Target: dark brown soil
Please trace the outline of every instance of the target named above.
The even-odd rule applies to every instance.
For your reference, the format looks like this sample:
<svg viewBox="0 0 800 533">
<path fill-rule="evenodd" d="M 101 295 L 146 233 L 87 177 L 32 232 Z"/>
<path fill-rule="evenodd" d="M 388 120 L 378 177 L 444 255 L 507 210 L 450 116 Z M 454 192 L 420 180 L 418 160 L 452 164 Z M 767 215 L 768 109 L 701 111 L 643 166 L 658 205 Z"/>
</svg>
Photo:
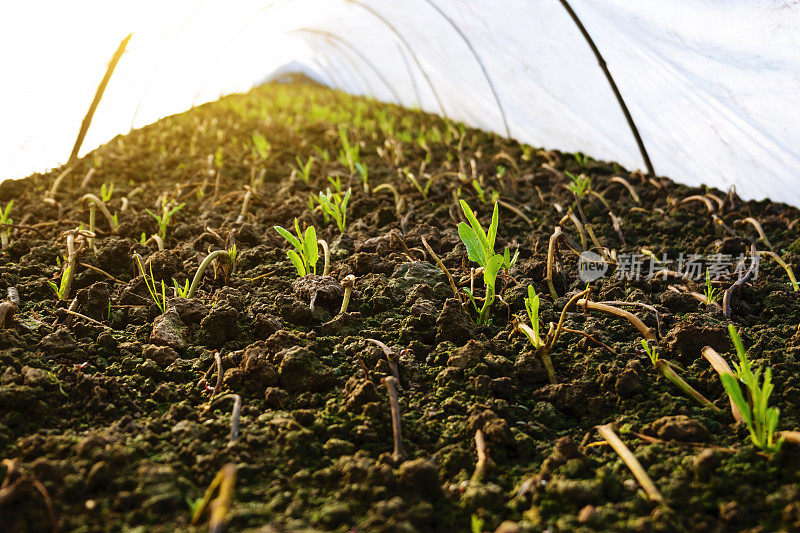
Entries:
<svg viewBox="0 0 800 533">
<path fill-rule="evenodd" d="M 544 282 L 548 239 L 569 209 L 576 209 L 565 172 L 587 175 L 620 220 L 620 234 L 597 196 L 584 196 L 580 207 L 602 245 L 621 254 L 716 254 L 747 255 L 751 241 L 768 250 L 746 217 L 759 221 L 774 251 L 795 268 L 800 264 L 799 211 L 782 203 L 743 201 L 731 193 L 681 186 L 663 178 L 651 179 L 610 164 L 532 148 L 438 118 L 308 85 L 271 86 L 222 99 L 117 138 L 77 162 L 49 204 L 42 200 L 63 169 L 0 184 L 0 202 L 14 201 L 9 245 L 2 253 L 0 289 L 17 288 L 20 300 L 0 331 L 0 440 L 6 480 L 0 491 L 0 530 L 47 531 L 50 525 L 44 500 L 34 480 L 49 493 L 60 527 L 66 531 L 190 531 L 191 510 L 223 465 L 234 464 L 238 475 L 225 527 L 231 531 L 469 531 L 546 531 L 759 531 L 800 530 L 800 452 L 789 442 L 773 457 L 758 453 L 742 424 L 735 425 L 719 378 L 699 352 L 707 344 L 734 361 L 723 313 L 669 287 L 703 291 L 704 285 L 676 278 L 627 280 L 606 276 L 592 283 L 591 300 L 645 303 L 656 310 L 627 307 L 660 334 L 660 357 L 681 366 L 683 378 L 722 409 L 719 413 L 692 401 L 656 372 L 640 346 L 641 334 L 625 320 L 577 311 L 567 313 L 566 328 L 587 332 L 613 352 L 575 333 L 563 332 L 552 353 L 558 384 L 553 385 L 524 336 L 514 332 L 514 317 L 525 317 L 523 302 L 529 283 L 540 293 L 542 322 L 555 322 L 568 299 L 587 287 L 577 276 L 577 258 L 563 246 L 554 302 Z M 737 293 L 732 316 L 755 363 L 771 366 L 781 431 L 800 427 L 800 299 L 780 265 L 765 257 L 756 278 Z M 529 218 L 530 222 L 501 206 L 497 248 L 520 249 L 519 261 L 499 283 L 503 302 L 495 304 L 490 325 L 475 325 L 475 312 L 462 304 L 424 246 L 424 238 L 461 287 L 469 287 L 471 264 L 456 229 L 460 214 L 453 195 L 466 199 L 487 227 L 492 205 L 477 198 L 474 179 Z M 99 193 L 101 183 L 115 184 L 109 206 L 121 223 L 116 233 L 98 212 L 96 248 L 81 246 L 70 298 L 59 302 L 47 281 L 59 282 L 66 251 L 63 233 L 90 220 L 82 195 Z M 292 227 L 295 217 L 331 246 L 331 276 L 299 279 L 273 226 Z M 618 455 L 598 436 L 595 427 L 612 421 L 665 498 L 665 506 L 650 502 Z M 329 176 L 352 188 L 345 234 L 308 207 L 309 194 L 331 187 Z M 405 461 L 394 459 L 389 396 L 382 380 L 393 368 L 370 338 L 385 342 L 395 353 Z M 222 260 L 208 268 L 194 299 L 173 298 L 172 283 L 191 280 L 205 254 L 235 242 L 239 253 L 233 273 Z M 366 194 L 358 175 L 340 161 L 340 125 L 359 146 L 371 188 L 391 182 L 403 200 L 399 214 L 390 191 Z M 163 252 L 139 239 L 157 233 L 155 218 L 161 196 L 186 203 L 170 222 Z M 214 352 L 221 353 L 221 393 L 239 394 L 242 402 L 239 437 L 230 443 L 233 401 L 225 400 L 206 408 L 217 379 Z M 133 260 L 137 252 L 169 289 L 166 314 L 155 305 Z M 477 429 L 485 435 L 488 458 L 484 475 L 475 480 Z M 347 314 L 340 315 L 342 280 L 351 273 L 356 281 Z M 316 157 L 308 184 L 292 168 L 296 158 Z M 426 199 L 404 175 L 435 179 Z M 246 185 L 254 192 L 242 222 L 238 222 Z M 252 135 L 263 135 L 271 147 L 259 156 Z M 567 218 L 562 229 L 579 241 L 575 225 Z M 612 176 L 625 177 L 640 199 L 633 195 Z M 483 295 L 482 276 L 476 276 L 475 291 Z M 715 283 L 724 291 L 736 278 Z"/>
</svg>

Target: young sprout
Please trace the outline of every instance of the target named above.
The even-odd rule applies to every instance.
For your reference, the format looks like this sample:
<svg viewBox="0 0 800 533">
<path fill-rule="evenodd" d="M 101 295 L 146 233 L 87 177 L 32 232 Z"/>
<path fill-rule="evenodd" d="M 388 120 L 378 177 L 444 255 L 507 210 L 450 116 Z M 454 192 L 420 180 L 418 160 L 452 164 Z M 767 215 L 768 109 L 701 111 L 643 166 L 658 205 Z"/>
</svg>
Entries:
<svg viewBox="0 0 800 533">
<path fill-rule="evenodd" d="M 419 181 L 407 168 L 402 170 L 402 173 L 421 195 L 426 201 L 435 178 L 435 176 L 428 178 L 423 187 Z"/>
<path fill-rule="evenodd" d="M 101 195 L 100 197 L 103 203 L 108 203 L 113 195 L 114 185 L 112 182 L 109 186 L 104 182 L 101 186 Z"/>
<path fill-rule="evenodd" d="M 175 295 L 175 297 L 186 298 L 190 287 L 190 283 L 188 279 L 187 279 L 182 287 L 177 281 L 173 279 L 173 283 Z"/>
<path fill-rule="evenodd" d="M 656 370 L 686 394 L 700 403 L 713 409 L 719 412 L 719 409 L 678 375 L 675 371 L 672 364 L 660 358 L 656 348 L 651 348 L 646 340 L 642 338 L 641 343 Z"/>
<path fill-rule="evenodd" d="M 713 287 L 711 284 L 711 280 L 710 273 L 708 268 L 706 268 L 706 286 L 704 290 L 705 302 L 707 305 L 711 305 L 716 299 L 718 295 L 718 289 Z"/>
<path fill-rule="evenodd" d="M 160 280 L 160 295 L 152 270 L 152 263 L 149 264 L 149 279 L 143 265 L 141 256 L 135 253 L 135 258 L 138 264 L 139 270 L 146 284 L 149 294 L 163 315 L 166 311 L 166 288 L 163 280 Z"/>
<path fill-rule="evenodd" d="M 524 302 L 529 320 L 531 325 L 529 326 L 521 322 L 516 323 L 516 329 L 521 332 L 526 336 L 533 347 L 537 355 L 542 361 L 548 376 L 549 381 L 553 384 L 557 383 L 555 372 L 550 355 L 548 343 L 542 337 L 540 333 L 539 306 L 540 300 L 533 287 L 534 286 L 528 285 L 528 295 Z"/>
<path fill-rule="evenodd" d="M 89 231 L 95 233 L 96 211 L 98 208 L 107 220 L 112 231 L 117 231 L 118 223 L 116 212 L 113 216 L 108 209 L 105 203 L 108 200 L 102 200 L 93 194 L 85 194 L 81 199 L 81 201 L 88 202 L 90 211 L 89 216 Z M 110 195 L 113 190 L 113 186 L 110 191 L 101 189 L 101 196 L 106 197 L 110 200 Z M 90 246 L 94 240 L 90 239 Z"/>
<path fill-rule="evenodd" d="M 488 195 L 480 184 L 477 179 L 473 179 L 472 182 L 473 188 L 474 188 L 481 203 L 485 204 L 490 202 L 495 203 L 499 200 L 499 192 L 491 188 Z"/>
<path fill-rule="evenodd" d="M 351 191 L 349 188 L 343 196 L 338 193 L 333 193 L 327 188 L 326 191 L 312 196 L 322 210 L 326 217 L 332 218 L 336 223 L 340 233 L 345 233 L 346 213 L 347 204 L 351 195 Z"/>
<path fill-rule="evenodd" d="M 79 229 L 66 231 L 62 236 L 66 236 L 66 245 L 67 249 L 66 262 L 62 275 L 60 284 L 58 285 L 48 280 L 49 284 L 56 294 L 59 300 L 67 300 L 69 296 L 76 268 L 78 251 L 76 250 L 75 245 L 80 242 L 79 239 L 91 239 L 95 234 Z"/>
<path fill-rule="evenodd" d="M 511 267 L 512 262 L 510 254 L 501 255 L 494 252 L 494 247 L 499 219 L 498 206 L 495 202 L 492 218 L 488 232 L 483 229 L 469 206 L 461 199 L 460 204 L 469 224 L 462 222 L 458 225 L 459 236 L 467 249 L 469 259 L 479 264 L 483 269 L 484 284 L 486 289 L 483 306 L 478 310 L 475 297 L 470 290 L 464 289 L 478 314 L 478 324 L 487 324 L 496 293 L 496 279 L 501 268 Z"/>
<path fill-rule="evenodd" d="M 297 219 L 295 218 L 294 224 L 297 237 L 293 235 L 283 227 L 275 226 L 276 231 L 288 241 L 295 249 L 287 251 L 287 255 L 296 269 L 300 278 L 309 274 L 316 274 L 316 265 L 319 255 L 318 243 L 315 230 L 313 226 L 309 226 L 304 233 L 301 233 Z"/>
<path fill-rule="evenodd" d="M 2 244 L 2 249 L 4 249 L 8 246 L 9 242 L 10 234 L 10 228 L 5 226 L 13 223 L 13 220 L 9 217 L 10 211 L 13 205 L 13 199 L 6 204 L 6 206 L 0 212 L 0 226 L 4 226 L 0 228 L 0 241 Z"/>
<path fill-rule="evenodd" d="M 349 274 L 342 280 L 341 284 L 344 288 L 344 292 L 342 304 L 339 314 L 345 314 L 349 306 L 349 303 L 353 288 L 354 288 L 355 278 L 354 274 Z"/>
<path fill-rule="evenodd" d="M 162 215 L 160 216 L 148 210 L 145 211 L 155 218 L 159 229 L 158 235 L 162 240 L 166 240 L 167 229 L 173 215 L 185 206 L 185 202 L 175 206 L 175 202 L 170 202 L 163 196 L 161 200 L 162 210 Z"/>
<path fill-rule="evenodd" d="M 300 176 L 304 183 L 308 184 L 310 180 L 310 175 L 312 166 L 315 160 L 313 156 L 308 159 L 306 163 L 303 163 L 299 156 L 296 157 L 297 166 L 293 165 L 290 165 L 294 172 L 299 176 Z"/>
<path fill-rule="evenodd" d="M 263 135 L 257 133 L 252 135 L 252 139 L 253 145 L 252 151 L 255 157 L 260 160 L 265 160 L 269 155 L 271 149 L 271 145 Z"/>
<path fill-rule="evenodd" d="M 767 367 L 763 372 L 763 381 L 761 383 L 762 369 L 758 368 L 754 373 L 752 367 L 738 333 L 733 325 L 729 325 L 729 334 L 734 345 L 740 362 L 733 364 L 737 376 L 725 372 L 719 375 L 727 393 L 740 412 L 749 430 L 751 439 L 754 445 L 768 453 L 774 453 L 778 451 L 783 443 L 783 437 L 776 438 L 775 432 L 778 426 L 780 411 L 776 406 L 768 407 L 768 399 L 774 387 L 771 381 L 771 368 Z M 750 401 L 746 400 L 740 384 L 744 384 Z"/>
<path fill-rule="evenodd" d="M 569 172 L 565 171 L 566 174 L 570 177 L 571 181 L 567 186 L 575 195 L 575 196 L 579 198 L 583 197 L 586 193 L 590 191 L 591 187 L 589 178 L 583 174 L 576 176 Z"/>
<path fill-rule="evenodd" d="M 226 259 L 230 265 L 228 272 L 228 275 L 232 273 L 235 267 L 237 252 L 235 243 L 230 249 L 216 250 L 208 254 L 200 264 L 196 273 L 188 290 L 185 294 L 185 297 L 190 299 L 193 298 L 198 288 L 203 275 L 208 266 L 216 259 L 221 257 Z"/>
<path fill-rule="evenodd" d="M 364 164 L 357 161 L 354 165 L 361 179 L 364 191 L 368 194 L 370 190 L 369 185 L 369 176 L 368 167 Z"/>
</svg>

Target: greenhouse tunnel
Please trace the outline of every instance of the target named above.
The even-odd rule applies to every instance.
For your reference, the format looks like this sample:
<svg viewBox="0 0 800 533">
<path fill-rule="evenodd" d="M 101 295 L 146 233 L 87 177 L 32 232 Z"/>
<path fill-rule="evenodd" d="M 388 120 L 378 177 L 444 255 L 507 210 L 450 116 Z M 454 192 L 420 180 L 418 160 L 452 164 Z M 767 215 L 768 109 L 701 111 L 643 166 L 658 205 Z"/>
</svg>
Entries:
<svg viewBox="0 0 800 533">
<path fill-rule="evenodd" d="M 97 2 L 50 6 L 54 12 L 43 22 L 34 6 L 14 6 L 19 23 L 2 36 L 4 50 L 19 49 L 0 60 L 9 81 L 2 106 L 6 125 L 0 156 L 2 178 L 16 178 L 63 163 L 110 55 L 126 34 L 134 35 L 109 84 L 82 149 L 81 155 L 118 134 L 232 92 L 243 91 L 288 69 L 304 73 L 323 84 L 355 94 L 419 108 L 537 146 L 577 152 L 647 170 L 628 123 L 595 56 L 561 2 L 512 0 L 507 2 L 413 0 L 406 2 L 351 0 L 239 1 L 226 6 L 213 2 L 151 2 L 123 7 Z M 800 162 L 799 74 L 800 16 L 797 9 L 772 2 L 637 2 L 577 0 L 570 5 L 605 59 L 657 173 L 690 185 L 705 184 L 725 190 L 732 186 L 745 198 L 766 198 L 800 204 L 797 167 Z"/>
</svg>

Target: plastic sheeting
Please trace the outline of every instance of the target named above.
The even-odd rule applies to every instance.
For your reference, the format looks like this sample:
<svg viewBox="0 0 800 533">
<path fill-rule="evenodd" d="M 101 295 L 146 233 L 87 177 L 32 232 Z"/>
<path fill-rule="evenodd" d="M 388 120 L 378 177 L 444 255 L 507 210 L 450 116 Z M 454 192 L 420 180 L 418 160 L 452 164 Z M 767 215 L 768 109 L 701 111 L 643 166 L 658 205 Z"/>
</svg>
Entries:
<svg viewBox="0 0 800 533">
<path fill-rule="evenodd" d="M 425 109 L 538 146 L 585 153 L 638 169 L 645 165 L 612 92 L 586 42 L 558 0 L 266 0 L 234 2 L 149 1 L 119 5 L 97 1 L 13 6 L 6 30 L 0 34 L 2 94 L 0 101 L 0 177 L 20 177 L 64 162 L 111 53 L 126 33 L 135 33 L 107 89 L 83 147 L 82 154 L 120 133 L 231 92 L 243 91 L 280 71 L 300 70 L 329 85 L 354 93 Z M 733 186 L 744 198 L 771 198 L 800 206 L 800 1 L 572 0 L 572 6 L 604 56 L 637 125 L 657 173 L 690 184 L 706 184 L 724 189 Z"/>
</svg>

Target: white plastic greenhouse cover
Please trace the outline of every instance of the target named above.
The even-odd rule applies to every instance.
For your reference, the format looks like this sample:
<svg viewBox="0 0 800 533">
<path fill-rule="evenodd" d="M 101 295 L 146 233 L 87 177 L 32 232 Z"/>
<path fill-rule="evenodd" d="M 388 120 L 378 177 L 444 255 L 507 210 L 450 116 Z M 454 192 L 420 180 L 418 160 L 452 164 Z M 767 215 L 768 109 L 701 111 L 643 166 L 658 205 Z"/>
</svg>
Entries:
<svg viewBox="0 0 800 533">
<path fill-rule="evenodd" d="M 619 106 L 589 46 L 559 0 L 371 0 L 151 1 L 118 3 L 92 0 L 73 2 L 17 2 L 6 7 L 0 41 L 0 71 L 3 77 L 0 104 L 0 178 L 16 178 L 57 166 L 67 160 L 81 122 L 113 52 L 125 34 L 134 34 L 107 88 L 82 148 L 81 155 L 116 135 L 229 93 L 247 90 L 277 72 L 299 69 L 326 84 L 353 93 L 422 108 L 538 146 L 583 152 L 633 168 L 644 168 L 643 160 Z M 735 0 L 571 0 L 571 5 L 604 57 L 635 122 L 657 173 L 691 185 L 703 183 L 725 189 L 733 185 L 743 197 L 800 203 L 800 5 L 799 1 Z"/>
</svg>

